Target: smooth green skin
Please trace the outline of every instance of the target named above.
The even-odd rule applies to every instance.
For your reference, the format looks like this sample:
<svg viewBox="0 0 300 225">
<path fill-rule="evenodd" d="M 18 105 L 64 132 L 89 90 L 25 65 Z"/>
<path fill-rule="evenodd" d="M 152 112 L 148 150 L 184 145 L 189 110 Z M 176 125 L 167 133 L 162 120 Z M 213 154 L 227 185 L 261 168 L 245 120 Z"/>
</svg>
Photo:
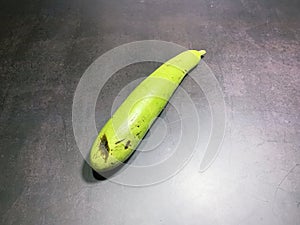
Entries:
<svg viewBox="0 0 300 225">
<path fill-rule="evenodd" d="M 162 65 L 137 86 L 111 117 L 104 126 L 97 137 L 90 151 L 90 164 L 93 169 L 98 172 L 108 171 L 122 164 L 133 152 L 139 144 L 157 117 L 165 107 L 168 101 L 186 74 L 198 64 L 202 55 L 206 54 L 205 50 L 198 51 L 196 50 L 189 50 L 179 54 Z"/>
</svg>

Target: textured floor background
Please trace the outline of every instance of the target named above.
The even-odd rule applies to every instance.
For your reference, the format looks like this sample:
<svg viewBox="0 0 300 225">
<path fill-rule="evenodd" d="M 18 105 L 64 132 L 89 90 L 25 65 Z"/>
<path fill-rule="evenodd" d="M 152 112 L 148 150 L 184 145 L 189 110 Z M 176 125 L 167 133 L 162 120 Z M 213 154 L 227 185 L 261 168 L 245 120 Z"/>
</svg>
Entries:
<svg viewBox="0 0 300 225">
<path fill-rule="evenodd" d="M 218 1 L 176 0 L 135 0 L 113 1 L 91 0 L 40 1 L 34 0 L 11 0 L 0 2 L 0 202 L 0 224 L 6 225 L 53 224 L 204 224 L 252 224 L 293 225 L 300 224 L 300 74 L 299 61 L 300 1 L 259 0 L 249 1 L 222 0 Z M 84 168 L 83 160 L 74 140 L 71 117 L 73 95 L 80 78 L 87 67 L 101 54 L 121 44 L 144 39 L 156 39 L 174 42 L 189 48 L 206 49 L 208 53 L 205 60 L 219 80 L 225 96 L 228 118 L 225 139 L 219 156 L 211 168 L 204 173 L 200 173 L 190 164 L 176 176 L 164 183 L 146 188 L 131 188 L 105 181 L 92 182 Z M 145 66 L 134 66 L 123 70 L 122 82 L 128 82 L 148 73 L 156 66 L 150 63 Z M 112 80 L 107 92 L 101 93 L 98 112 L 108 111 L 115 93 L 110 87 L 123 88 Z M 193 84 L 187 80 L 183 85 L 186 90 L 193 91 Z M 99 128 L 106 120 L 98 114 Z"/>
</svg>

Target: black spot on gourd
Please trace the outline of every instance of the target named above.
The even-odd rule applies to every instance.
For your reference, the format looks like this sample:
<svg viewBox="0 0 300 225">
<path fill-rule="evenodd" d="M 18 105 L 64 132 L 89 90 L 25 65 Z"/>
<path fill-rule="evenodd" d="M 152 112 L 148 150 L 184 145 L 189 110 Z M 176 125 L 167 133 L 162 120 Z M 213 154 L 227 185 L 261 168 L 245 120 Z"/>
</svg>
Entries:
<svg viewBox="0 0 300 225">
<path fill-rule="evenodd" d="M 115 143 L 115 144 L 119 144 L 121 142 L 125 140 L 125 138 L 120 140 L 116 142 Z"/>
<path fill-rule="evenodd" d="M 129 140 L 126 142 L 125 149 L 128 149 L 130 145 L 130 142 L 132 141 Z"/>
</svg>

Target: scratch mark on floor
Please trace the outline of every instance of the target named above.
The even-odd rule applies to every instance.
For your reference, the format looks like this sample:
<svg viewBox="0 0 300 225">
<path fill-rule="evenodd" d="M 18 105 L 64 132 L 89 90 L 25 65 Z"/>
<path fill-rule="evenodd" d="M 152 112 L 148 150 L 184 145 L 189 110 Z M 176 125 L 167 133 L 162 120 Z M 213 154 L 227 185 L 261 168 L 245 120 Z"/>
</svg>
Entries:
<svg viewBox="0 0 300 225">
<path fill-rule="evenodd" d="M 296 167 L 300 165 L 299 163 L 298 163 L 294 165 L 286 174 L 281 180 L 277 186 L 275 191 L 274 194 L 272 205 L 272 211 L 275 216 L 277 214 L 274 211 L 274 203 L 277 198 L 278 189 L 279 190 L 285 190 L 281 188 L 281 186 L 283 183 L 287 178 L 294 170 Z"/>
</svg>

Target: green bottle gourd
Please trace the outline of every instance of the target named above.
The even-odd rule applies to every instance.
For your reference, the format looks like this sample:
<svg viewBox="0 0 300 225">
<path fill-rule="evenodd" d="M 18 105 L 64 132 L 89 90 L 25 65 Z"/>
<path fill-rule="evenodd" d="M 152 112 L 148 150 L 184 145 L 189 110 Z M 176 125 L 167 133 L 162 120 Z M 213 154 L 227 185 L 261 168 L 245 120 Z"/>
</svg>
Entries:
<svg viewBox="0 0 300 225">
<path fill-rule="evenodd" d="M 110 170 L 122 164 L 135 150 L 157 117 L 161 112 L 176 89 L 187 73 L 197 65 L 206 51 L 204 50 L 199 51 L 195 50 L 187 50 L 172 58 L 158 68 L 137 86 L 120 106 L 113 115 L 106 123 L 99 133 L 91 148 L 89 158 L 91 167 L 97 172 L 101 172 Z"/>
</svg>

